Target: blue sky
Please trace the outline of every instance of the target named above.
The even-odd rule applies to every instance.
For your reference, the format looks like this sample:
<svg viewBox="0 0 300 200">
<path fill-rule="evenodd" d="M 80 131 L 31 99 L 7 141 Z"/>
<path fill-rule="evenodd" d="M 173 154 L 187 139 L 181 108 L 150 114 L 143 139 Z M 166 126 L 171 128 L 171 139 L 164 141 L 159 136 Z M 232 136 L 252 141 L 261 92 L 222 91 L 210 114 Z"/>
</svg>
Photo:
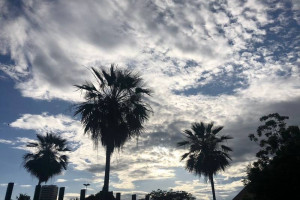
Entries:
<svg viewBox="0 0 300 200">
<path fill-rule="evenodd" d="M 180 132 L 189 128 L 192 122 L 213 122 L 217 125 L 224 125 L 223 134 L 230 134 L 235 138 L 227 144 L 234 149 L 231 167 L 216 177 L 217 199 L 230 200 L 244 187 L 241 180 L 245 174 L 246 166 L 253 160 L 258 147 L 249 141 L 248 134 L 255 132 L 260 116 L 275 112 L 290 116 L 289 124 L 299 125 L 300 115 L 300 5 L 298 0 L 243 0 L 187 1 L 173 0 L 131 1 L 29 0 L 0 0 L 0 159 L 0 198 L 4 198 L 7 182 L 15 182 L 14 196 L 22 192 L 31 195 L 37 180 L 29 175 L 22 167 L 22 157 L 28 150 L 25 146 L 27 142 L 35 139 L 36 133 L 54 132 L 67 139 L 72 149 L 69 168 L 61 175 L 54 178 L 47 183 L 66 187 L 66 198 L 75 197 L 86 182 L 91 184 L 89 194 L 99 191 L 102 187 L 103 182 L 105 154 L 102 148 L 95 149 L 87 135 L 83 135 L 82 127 L 78 119 L 73 117 L 71 106 L 83 100 L 82 96 L 72 85 L 94 80 L 89 67 L 109 67 L 111 63 L 118 64 L 120 68 L 127 68 L 140 72 L 147 85 L 155 92 L 149 101 L 154 111 L 137 146 L 136 140 L 128 141 L 123 149 L 113 155 L 112 164 L 110 189 L 128 196 L 135 193 L 141 197 L 146 193 L 158 189 L 167 189 L 184 190 L 190 192 L 199 199 L 211 199 L 210 185 L 200 178 L 186 172 L 180 158 L 185 150 L 176 148 L 176 143 L 184 138 Z"/>
</svg>

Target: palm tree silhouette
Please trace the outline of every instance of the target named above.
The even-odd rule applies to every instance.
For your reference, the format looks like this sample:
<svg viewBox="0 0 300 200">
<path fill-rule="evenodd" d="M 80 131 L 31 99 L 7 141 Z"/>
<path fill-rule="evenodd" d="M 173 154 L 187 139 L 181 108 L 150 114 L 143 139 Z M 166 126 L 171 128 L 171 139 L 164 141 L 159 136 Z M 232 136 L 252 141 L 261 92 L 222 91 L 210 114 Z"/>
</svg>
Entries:
<svg viewBox="0 0 300 200">
<path fill-rule="evenodd" d="M 70 151 L 67 146 L 67 141 L 59 136 L 51 133 L 46 133 L 45 136 L 38 134 L 37 135 L 38 142 L 28 142 L 27 147 L 35 148 L 35 153 L 28 153 L 23 156 L 23 166 L 30 174 L 34 176 L 39 180 L 38 185 L 41 185 L 42 182 L 46 182 L 52 177 L 61 173 L 63 169 L 67 170 L 68 160 L 68 156 L 63 154 Z"/>
<path fill-rule="evenodd" d="M 213 199 L 216 200 L 215 193 L 213 177 L 218 171 L 223 170 L 223 172 L 228 165 L 229 167 L 229 161 L 231 159 L 228 153 L 233 150 L 231 148 L 222 144 L 225 141 L 233 138 L 230 136 L 222 136 L 218 137 L 216 136 L 223 128 L 222 126 L 220 127 L 213 128 L 213 123 L 207 124 L 207 125 L 202 122 L 200 123 L 193 123 L 191 127 L 192 130 L 186 130 L 183 132 L 186 136 L 186 140 L 179 142 L 177 146 L 182 146 L 189 145 L 189 152 L 182 155 L 182 160 L 187 158 L 186 165 L 186 170 L 200 176 L 202 175 L 210 180 L 212 189 Z"/>
<path fill-rule="evenodd" d="M 74 85 L 80 90 L 85 92 L 85 101 L 77 105 L 76 108 L 75 115 L 81 114 L 81 121 L 84 127 L 84 133 L 89 134 L 95 145 L 97 148 L 99 141 L 106 148 L 106 159 L 104 183 L 102 191 L 107 193 L 109 188 L 109 184 L 110 162 L 111 156 L 115 149 L 120 149 L 128 139 L 134 136 L 139 136 L 142 130 L 144 129 L 143 122 L 147 120 L 151 111 L 150 106 L 144 102 L 143 96 L 150 95 L 151 91 L 149 89 L 143 88 L 143 82 L 140 76 L 128 70 L 119 70 L 112 64 L 109 72 L 103 69 L 99 70 L 92 68 L 93 74 L 97 80 L 97 85 L 92 84 L 91 82 L 81 85 Z"/>
</svg>

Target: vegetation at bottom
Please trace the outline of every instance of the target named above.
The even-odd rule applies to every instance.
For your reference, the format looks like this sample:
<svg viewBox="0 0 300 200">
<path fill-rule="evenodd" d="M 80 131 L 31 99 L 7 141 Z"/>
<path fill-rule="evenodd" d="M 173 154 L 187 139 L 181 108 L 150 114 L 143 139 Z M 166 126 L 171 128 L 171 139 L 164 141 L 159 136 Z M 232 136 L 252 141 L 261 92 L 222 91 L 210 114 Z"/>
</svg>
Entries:
<svg viewBox="0 0 300 200">
<path fill-rule="evenodd" d="M 18 194 L 20 195 L 16 197 L 16 200 L 31 200 L 30 196 L 29 196 L 26 194 Z"/>
<path fill-rule="evenodd" d="M 152 192 L 148 194 L 150 196 L 150 200 L 195 200 L 196 198 L 191 194 L 187 192 L 183 191 L 178 191 L 168 190 L 170 191 L 162 190 L 158 189 L 158 190 Z"/>
</svg>

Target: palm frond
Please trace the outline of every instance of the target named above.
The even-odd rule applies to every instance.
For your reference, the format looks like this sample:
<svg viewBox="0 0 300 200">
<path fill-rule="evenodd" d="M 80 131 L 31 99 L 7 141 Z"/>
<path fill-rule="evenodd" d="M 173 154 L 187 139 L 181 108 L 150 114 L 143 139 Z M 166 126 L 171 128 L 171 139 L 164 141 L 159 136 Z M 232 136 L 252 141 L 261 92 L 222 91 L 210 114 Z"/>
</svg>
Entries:
<svg viewBox="0 0 300 200">
<path fill-rule="evenodd" d="M 192 138 L 195 137 L 195 136 L 191 130 L 184 130 L 183 133 L 186 134 L 188 138 Z"/>
<path fill-rule="evenodd" d="M 222 151 L 227 152 L 232 151 L 232 148 L 229 147 L 224 145 L 221 145 Z"/>
<path fill-rule="evenodd" d="M 188 141 L 180 141 L 182 142 L 178 142 L 177 145 L 179 147 L 184 146 L 190 144 L 190 142 Z"/>
<path fill-rule="evenodd" d="M 212 130 L 212 134 L 214 134 L 215 135 L 223 129 L 223 126 L 219 126 L 221 127 L 218 127 Z"/>
<path fill-rule="evenodd" d="M 207 123 L 206 132 L 207 134 L 211 134 L 212 132 L 211 133 L 214 123 L 212 122 L 208 124 Z"/>
<path fill-rule="evenodd" d="M 98 80 L 99 78 L 100 82 L 98 82 L 101 88 L 102 87 L 103 87 L 105 83 L 103 78 L 99 71 L 96 69 L 92 67 L 92 70 L 95 75 L 97 78 Z"/>
<path fill-rule="evenodd" d="M 189 157 L 190 153 L 186 153 L 182 155 L 181 160 L 184 160 L 188 155 Z"/>
<path fill-rule="evenodd" d="M 25 146 L 30 147 L 37 147 L 38 145 L 38 143 L 30 142 Z"/>
</svg>

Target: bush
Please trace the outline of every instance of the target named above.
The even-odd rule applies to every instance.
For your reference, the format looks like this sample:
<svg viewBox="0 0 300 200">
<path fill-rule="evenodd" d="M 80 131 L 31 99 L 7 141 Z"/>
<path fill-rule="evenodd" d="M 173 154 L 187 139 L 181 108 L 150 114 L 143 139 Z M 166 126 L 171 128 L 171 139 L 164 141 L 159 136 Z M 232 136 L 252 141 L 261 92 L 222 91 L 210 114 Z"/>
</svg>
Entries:
<svg viewBox="0 0 300 200">
<path fill-rule="evenodd" d="M 150 200 L 195 200 L 196 198 L 192 196 L 193 195 L 184 191 L 174 191 L 172 190 L 166 191 L 158 189 L 159 190 L 153 191 L 149 194 L 150 196 Z"/>
<path fill-rule="evenodd" d="M 15 198 L 18 200 L 30 200 L 30 196 L 29 196 L 26 194 L 18 194 L 20 195 Z"/>
</svg>

